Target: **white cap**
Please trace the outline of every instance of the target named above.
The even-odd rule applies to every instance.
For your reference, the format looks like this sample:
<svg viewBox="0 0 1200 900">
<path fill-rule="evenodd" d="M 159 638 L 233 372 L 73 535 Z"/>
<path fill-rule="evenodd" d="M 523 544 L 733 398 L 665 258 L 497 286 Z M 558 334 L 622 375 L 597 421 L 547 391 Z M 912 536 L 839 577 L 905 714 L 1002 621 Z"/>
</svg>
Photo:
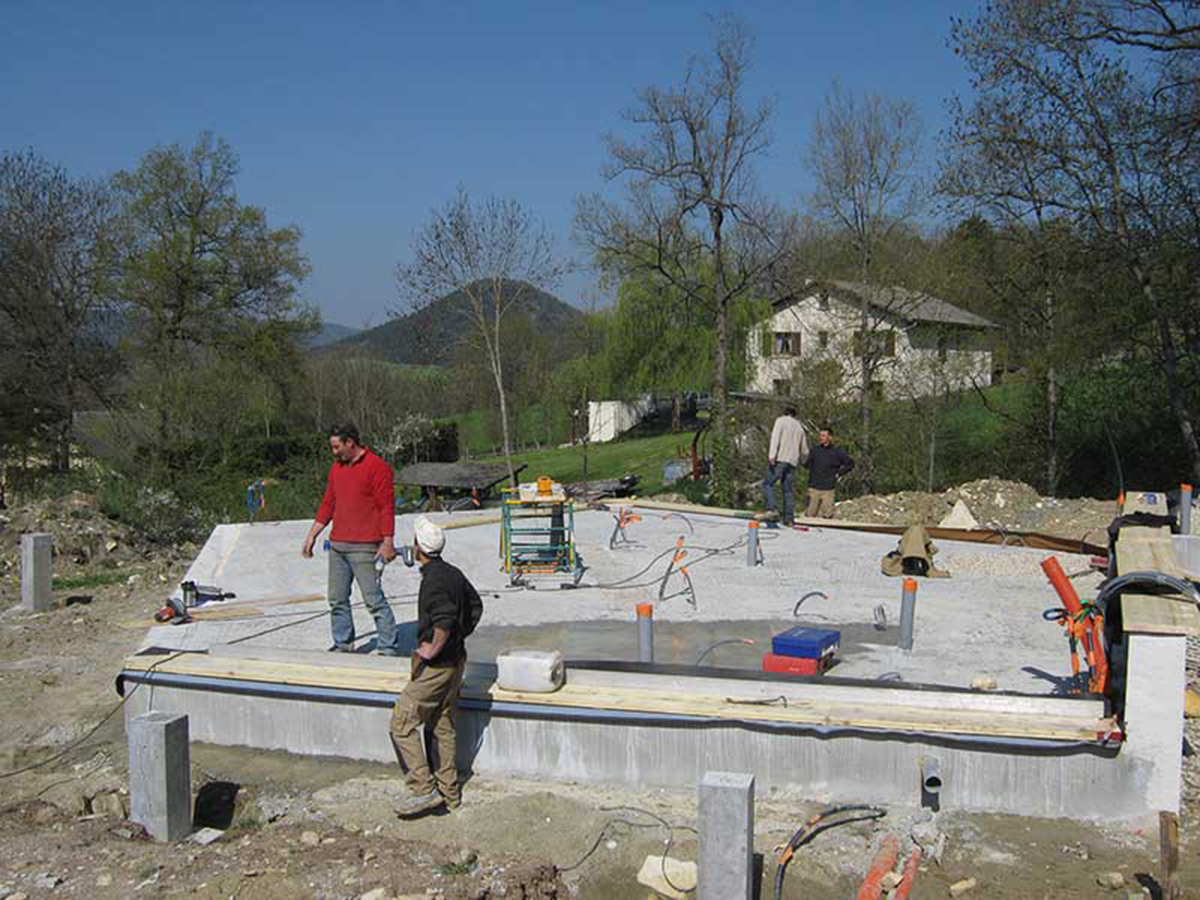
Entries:
<svg viewBox="0 0 1200 900">
<path fill-rule="evenodd" d="M 417 544 L 424 553 L 432 556 L 440 553 L 445 545 L 445 534 L 443 529 L 425 516 L 420 516 L 414 524 L 414 534 Z"/>
</svg>

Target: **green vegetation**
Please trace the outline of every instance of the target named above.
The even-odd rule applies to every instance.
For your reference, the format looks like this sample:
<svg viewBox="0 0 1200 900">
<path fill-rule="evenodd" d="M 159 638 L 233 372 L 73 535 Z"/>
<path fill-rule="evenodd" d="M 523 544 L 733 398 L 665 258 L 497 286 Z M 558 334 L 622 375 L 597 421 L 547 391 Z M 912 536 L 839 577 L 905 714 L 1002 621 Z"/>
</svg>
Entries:
<svg viewBox="0 0 1200 900">
<path fill-rule="evenodd" d="M 95 588 L 120 583 L 126 580 L 129 576 L 129 572 L 100 572 L 91 574 L 72 577 L 55 577 L 52 582 L 52 590 L 57 591 L 79 590 Z"/>
</svg>

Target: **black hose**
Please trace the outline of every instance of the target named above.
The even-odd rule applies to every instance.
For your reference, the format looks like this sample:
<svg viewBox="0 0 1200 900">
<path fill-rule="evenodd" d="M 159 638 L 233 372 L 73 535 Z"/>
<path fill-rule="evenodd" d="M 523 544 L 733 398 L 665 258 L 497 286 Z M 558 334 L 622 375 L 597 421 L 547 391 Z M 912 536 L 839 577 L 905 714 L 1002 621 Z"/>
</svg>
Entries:
<svg viewBox="0 0 1200 900">
<path fill-rule="evenodd" d="M 1108 580 L 1101 584 L 1095 605 L 1104 609 L 1110 597 L 1133 584 L 1151 584 L 1156 586 L 1170 588 L 1188 597 L 1200 606 L 1200 593 L 1194 585 L 1187 581 L 1161 572 L 1140 571 L 1125 574 Z"/>
<path fill-rule="evenodd" d="M 852 804 L 827 808 L 811 818 L 795 832 L 779 856 L 774 881 L 774 900 L 782 900 L 782 892 L 787 867 L 795 851 L 826 830 L 855 822 L 881 819 L 887 815 L 887 811 L 880 807 L 870 805 Z M 860 812 L 864 814 L 826 821 L 832 817 L 849 812 Z"/>
</svg>

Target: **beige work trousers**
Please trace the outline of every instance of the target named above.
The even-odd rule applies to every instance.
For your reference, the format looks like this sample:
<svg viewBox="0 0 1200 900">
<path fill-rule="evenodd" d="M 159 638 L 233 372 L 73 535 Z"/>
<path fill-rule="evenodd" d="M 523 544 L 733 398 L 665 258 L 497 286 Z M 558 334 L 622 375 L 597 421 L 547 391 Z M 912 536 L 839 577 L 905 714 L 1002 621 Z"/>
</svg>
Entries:
<svg viewBox="0 0 1200 900">
<path fill-rule="evenodd" d="M 832 519 L 834 515 L 835 500 L 834 499 L 835 493 L 834 489 L 824 490 L 808 488 L 808 502 L 805 516 L 809 518 L 827 518 Z"/>
<path fill-rule="evenodd" d="M 424 796 L 438 790 L 449 805 L 456 806 L 460 801 L 456 764 L 456 736 L 455 719 L 466 660 L 465 653 L 456 665 L 443 667 L 419 666 L 420 658 L 414 654 L 412 658 L 413 677 L 396 702 L 391 719 L 390 734 L 410 792 L 417 796 Z M 425 746 L 424 733 L 427 726 L 432 726 L 432 750 L 436 756 L 436 770 L 432 772 Z"/>
</svg>

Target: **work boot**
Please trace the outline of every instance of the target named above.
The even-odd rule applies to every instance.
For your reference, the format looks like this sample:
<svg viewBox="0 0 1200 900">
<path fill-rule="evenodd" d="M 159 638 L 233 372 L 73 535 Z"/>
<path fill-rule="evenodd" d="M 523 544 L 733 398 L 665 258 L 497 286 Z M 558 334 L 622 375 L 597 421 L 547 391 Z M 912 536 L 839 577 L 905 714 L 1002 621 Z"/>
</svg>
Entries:
<svg viewBox="0 0 1200 900">
<path fill-rule="evenodd" d="M 418 816 L 445 805 L 445 799 L 434 790 L 427 794 L 413 795 L 400 803 L 395 808 L 396 815 L 402 818 L 409 818 Z"/>
<path fill-rule="evenodd" d="M 338 652 L 351 653 L 355 652 L 353 645 L 349 644 L 344 644 L 336 643 L 328 648 L 328 652 Z"/>
</svg>

